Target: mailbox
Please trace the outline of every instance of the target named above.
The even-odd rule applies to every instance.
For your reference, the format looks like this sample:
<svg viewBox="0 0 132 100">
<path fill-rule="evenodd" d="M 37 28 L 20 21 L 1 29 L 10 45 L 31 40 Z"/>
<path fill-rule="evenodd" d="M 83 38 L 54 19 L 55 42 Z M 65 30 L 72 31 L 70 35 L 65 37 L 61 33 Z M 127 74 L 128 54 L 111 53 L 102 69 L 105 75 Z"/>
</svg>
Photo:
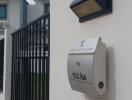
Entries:
<svg viewBox="0 0 132 100">
<path fill-rule="evenodd" d="M 106 90 L 106 47 L 105 43 L 101 42 L 101 38 L 89 38 L 91 39 L 86 39 L 77 41 L 74 45 L 70 48 L 68 56 L 68 64 L 67 62 L 68 69 L 68 76 L 71 87 L 74 90 L 79 91 L 92 96 L 101 96 L 105 94 Z"/>
</svg>

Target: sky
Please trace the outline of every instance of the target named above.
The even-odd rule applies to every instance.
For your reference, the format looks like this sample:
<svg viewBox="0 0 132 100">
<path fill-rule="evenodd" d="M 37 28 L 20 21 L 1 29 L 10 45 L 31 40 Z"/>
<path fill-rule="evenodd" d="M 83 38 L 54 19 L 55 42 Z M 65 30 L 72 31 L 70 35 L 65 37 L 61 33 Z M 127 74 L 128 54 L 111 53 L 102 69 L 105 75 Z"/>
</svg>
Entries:
<svg viewBox="0 0 132 100">
<path fill-rule="evenodd" d="M 25 0 L 30 4 L 35 4 L 35 1 L 33 0 Z"/>
</svg>

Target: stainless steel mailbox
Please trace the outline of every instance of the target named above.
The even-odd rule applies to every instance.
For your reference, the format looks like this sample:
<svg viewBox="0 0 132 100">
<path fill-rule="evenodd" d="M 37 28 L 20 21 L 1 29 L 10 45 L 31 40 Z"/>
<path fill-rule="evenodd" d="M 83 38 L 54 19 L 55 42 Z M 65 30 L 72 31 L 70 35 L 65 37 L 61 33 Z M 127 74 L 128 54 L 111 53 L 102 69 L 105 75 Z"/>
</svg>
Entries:
<svg viewBox="0 0 132 100">
<path fill-rule="evenodd" d="M 68 56 L 68 65 L 67 63 L 68 69 L 68 76 L 71 87 L 74 90 L 82 92 L 92 96 L 101 96 L 105 94 L 106 90 L 106 46 L 102 41 L 101 43 L 101 38 L 93 38 L 89 39 L 86 39 L 77 41 L 72 47 L 73 48 L 70 48 Z"/>
</svg>

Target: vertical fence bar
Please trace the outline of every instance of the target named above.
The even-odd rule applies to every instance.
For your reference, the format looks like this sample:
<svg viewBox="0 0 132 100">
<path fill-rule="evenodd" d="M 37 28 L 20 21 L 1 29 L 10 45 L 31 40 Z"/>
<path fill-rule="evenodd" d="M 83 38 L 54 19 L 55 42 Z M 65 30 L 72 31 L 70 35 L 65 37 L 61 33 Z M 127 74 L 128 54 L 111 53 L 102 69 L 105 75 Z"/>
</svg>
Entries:
<svg viewBox="0 0 132 100">
<path fill-rule="evenodd" d="M 24 42 L 24 35 L 23 30 L 21 30 L 22 40 L 21 39 L 21 44 L 19 45 L 22 45 L 22 56 L 21 61 L 22 59 L 21 64 L 22 76 L 22 95 L 21 96 L 22 100 L 24 100 L 24 67 L 23 69 L 24 61 L 24 45 L 23 40 Z"/>
<path fill-rule="evenodd" d="M 30 30 L 30 37 L 31 35 L 30 42 L 31 40 L 30 44 L 31 46 L 30 47 L 31 51 L 30 49 L 31 54 L 30 52 L 31 62 L 31 100 L 33 100 L 33 67 L 32 69 L 33 63 L 32 65 L 33 61 L 33 49 L 32 45 L 33 45 L 32 41 L 33 37 L 32 31 L 33 29 L 33 25 L 31 25 Z"/>
<path fill-rule="evenodd" d="M 28 96 L 27 91 L 28 93 L 27 88 L 28 83 L 27 80 L 27 36 L 26 31 L 27 33 L 27 26 L 25 29 L 25 39 L 24 44 L 25 42 L 25 47 L 24 52 L 25 50 L 25 55 L 24 60 L 25 64 L 24 68 L 25 66 L 25 77 L 24 75 L 25 79 L 25 100 L 29 99 L 28 98 Z"/>
<path fill-rule="evenodd" d="M 28 58 L 28 62 L 29 66 L 28 64 L 29 72 L 28 71 L 29 75 L 29 100 L 31 100 L 31 24 L 28 29 L 29 34 L 28 32 L 29 36 L 29 38 L 28 39 L 29 43 L 28 46 L 29 46 L 28 53 L 29 51 Z"/>
<path fill-rule="evenodd" d="M 22 94 L 22 64 L 21 66 L 22 62 L 21 63 L 22 59 L 22 44 L 21 46 L 22 38 L 22 34 L 20 29 L 19 33 L 20 31 L 19 37 L 20 35 L 20 44 L 19 42 L 20 47 L 19 51 L 20 55 L 19 54 L 20 66 L 20 100 L 22 100 L 22 96 L 21 98 Z"/>
<path fill-rule="evenodd" d="M 16 44 L 14 43 L 14 35 L 12 35 L 12 77 L 11 80 L 13 80 L 11 81 L 11 90 L 13 91 L 11 92 L 11 100 L 16 100 L 14 99 L 14 51 L 15 51 L 14 46 Z M 13 51 L 14 50 L 14 51 Z"/>
<path fill-rule="evenodd" d="M 46 100 L 49 100 L 49 63 L 50 49 L 49 45 L 50 41 L 49 35 L 50 37 L 49 33 L 50 31 L 49 22 L 50 24 L 50 17 L 45 18 L 47 19 L 46 27 L 47 25 L 46 34 L 45 32 L 46 36 L 47 40 L 48 38 L 47 43 L 48 41 L 47 46 L 47 56 L 46 59 L 47 57 L 46 62 Z M 48 35 L 47 36 L 47 34 L 48 34 Z"/>
<path fill-rule="evenodd" d="M 18 30 L 18 38 L 17 36 L 18 42 L 17 55 L 17 71 L 18 69 L 17 73 L 17 77 L 19 78 L 17 78 L 18 84 L 18 100 L 20 100 L 20 60 L 19 62 L 20 58 L 19 55 L 20 57 L 20 32 Z"/>
<path fill-rule="evenodd" d="M 38 91 L 39 96 L 38 100 L 41 100 L 41 19 L 39 22 L 39 31 L 38 29 L 39 33 L 39 49 L 38 47 L 39 51 L 39 56 L 38 54 L 39 58 L 39 93 Z"/>
<path fill-rule="evenodd" d="M 24 75 L 23 73 L 24 77 L 24 100 L 28 100 L 27 99 L 26 86 L 27 88 L 26 80 L 27 76 L 26 78 L 26 49 L 25 51 L 26 47 L 26 42 L 25 44 L 26 40 L 26 28 L 23 30 L 24 34 L 24 38 L 23 43 L 24 49 L 23 47 L 24 51 L 23 63 Z"/>
<path fill-rule="evenodd" d="M 15 68 L 16 72 L 15 70 L 15 75 L 16 79 L 15 77 L 16 83 L 16 89 L 15 92 L 16 90 L 15 97 L 16 95 L 16 100 L 18 100 L 18 90 L 19 92 L 18 87 L 18 74 L 17 76 L 18 72 L 18 66 L 17 68 L 18 62 L 17 56 L 18 54 L 18 33 L 17 31 L 16 38 L 16 43 L 17 41 L 16 46 L 16 56 L 15 54 L 16 61 Z"/>
<path fill-rule="evenodd" d="M 35 87 L 34 82 L 35 80 L 34 75 L 35 77 L 34 72 L 34 60 L 35 62 L 34 57 L 34 50 L 35 52 L 34 43 L 34 36 L 35 38 L 34 33 L 34 23 L 31 25 L 33 25 L 32 28 L 32 100 L 35 100 L 35 94 L 34 90 L 35 92 L 34 85 Z"/>
<path fill-rule="evenodd" d="M 26 85 L 27 99 L 28 100 L 29 100 L 29 60 L 28 53 L 29 55 L 28 49 L 29 51 L 29 47 L 28 42 L 29 44 L 28 37 L 29 39 L 28 27 L 26 27 L 26 77 L 27 75 L 26 81 L 27 85 Z"/>
<path fill-rule="evenodd" d="M 45 92 L 45 88 L 46 90 L 45 85 L 46 87 L 45 82 L 45 39 L 46 41 L 45 37 L 46 35 L 45 34 L 45 30 L 46 32 L 44 25 L 45 27 L 45 19 L 43 19 L 43 38 L 44 36 L 43 41 L 43 55 L 42 68 L 42 78 L 43 76 L 42 83 L 43 84 L 42 88 L 43 86 L 42 90 L 43 88 L 42 93 L 42 100 L 46 100 L 45 97 L 46 97 Z"/>
<path fill-rule="evenodd" d="M 35 76 L 35 83 L 34 81 L 35 84 L 35 88 L 34 86 L 35 90 L 35 100 L 37 100 L 37 23 L 35 23 L 35 37 L 36 35 L 35 40 L 35 74 L 34 72 Z"/>
</svg>

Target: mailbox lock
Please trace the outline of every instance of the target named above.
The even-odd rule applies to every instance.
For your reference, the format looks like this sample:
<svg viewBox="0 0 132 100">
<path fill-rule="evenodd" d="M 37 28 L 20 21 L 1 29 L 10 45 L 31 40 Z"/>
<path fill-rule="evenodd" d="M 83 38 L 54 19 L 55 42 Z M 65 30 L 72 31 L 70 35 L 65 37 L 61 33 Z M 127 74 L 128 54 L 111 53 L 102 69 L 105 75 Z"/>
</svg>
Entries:
<svg viewBox="0 0 132 100">
<path fill-rule="evenodd" d="M 104 85 L 104 83 L 105 82 L 101 81 L 98 83 L 98 87 L 101 89 L 103 89 Z"/>
<path fill-rule="evenodd" d="M 78 65 L 76 66 L 80 66 L 80 62 L 75 63 Z"/>
</svg>

